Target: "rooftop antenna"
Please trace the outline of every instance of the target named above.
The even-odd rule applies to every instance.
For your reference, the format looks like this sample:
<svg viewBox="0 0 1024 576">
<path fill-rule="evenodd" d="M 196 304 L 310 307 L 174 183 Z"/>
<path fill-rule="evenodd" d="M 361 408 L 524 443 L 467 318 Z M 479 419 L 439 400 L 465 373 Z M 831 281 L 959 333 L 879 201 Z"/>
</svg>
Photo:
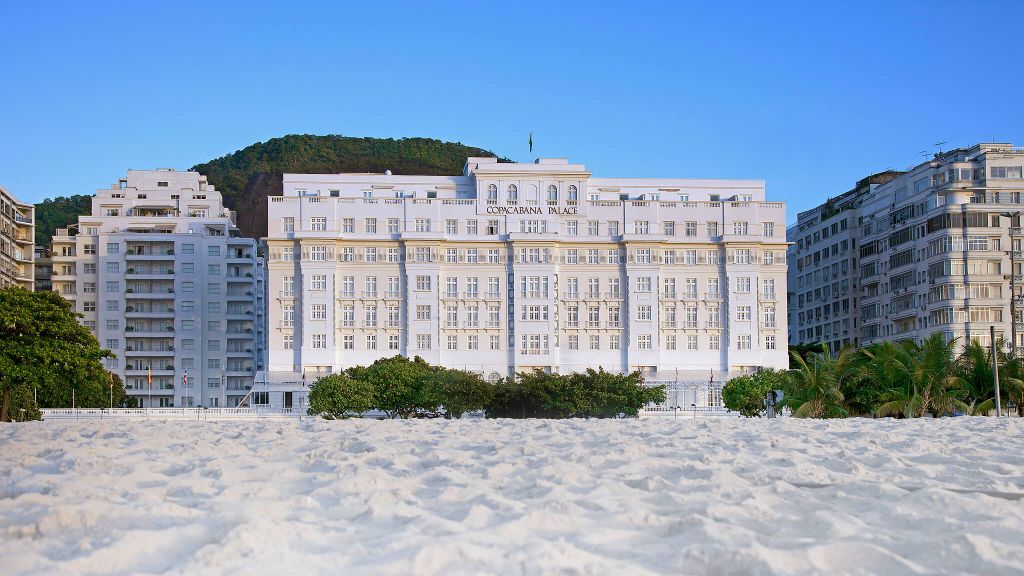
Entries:
<svg viewBox="0 0 1024 576">
<path fill-rule="evenodd" d="M 933 146 L 937 147 L 938 151 L 937 155 L 941 155 L 942 153 L 942 145 L 946 144 L 947 142 L 946 141 L 942 141 L 942 142 L 935 143 Z"/>
<path fill-rule="evenodd" d="M 923 150 L 918 153 L 921 154 L 926 160 L 930 156 L 930 152 L 926 150 Z"/>
</svg>

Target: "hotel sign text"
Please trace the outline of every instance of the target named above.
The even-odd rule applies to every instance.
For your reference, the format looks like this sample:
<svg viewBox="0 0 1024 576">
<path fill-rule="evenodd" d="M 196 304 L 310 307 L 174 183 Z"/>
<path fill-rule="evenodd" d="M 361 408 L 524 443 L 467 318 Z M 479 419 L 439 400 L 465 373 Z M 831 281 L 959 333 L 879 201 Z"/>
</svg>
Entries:
<svg viewBox="0 0 1024 576">
<path fill-rule="evenodd" d="M 544 214 L 542 207 L 518 206 L 487 206 L 487 214 L 506 215 L 540 215 Z M 547 207 L 547 214 L 552 215 L 578 215 L 578 209 L 575 207 Z"/>
</svg>

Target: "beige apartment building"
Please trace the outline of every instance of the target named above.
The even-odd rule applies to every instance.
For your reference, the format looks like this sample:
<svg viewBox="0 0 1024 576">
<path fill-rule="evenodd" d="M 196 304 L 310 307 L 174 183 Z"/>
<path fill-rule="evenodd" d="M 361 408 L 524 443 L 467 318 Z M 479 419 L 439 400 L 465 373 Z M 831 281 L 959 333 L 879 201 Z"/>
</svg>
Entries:
<svg viewBox="0 0 1024 576">
<path fill-rule="evenodd" d="M 11 286 L 19 286 L 31 291 L 34 290 L 34 242 L 35 228 L 34 205 L 21 202 L 4 187 L 0 185 L 0 287 Z"/>
<path fill-rule="evenodd" d="M 866 179 L 858 188 L 800 214 L 796 225 L 789 227 L 790 342 L 800 344 L 827 342 L 835 351 L 845 345 L 862 346 L 885 340 L 922 340 L 932 334 L 990 345 L 990 327 L 995 326 L 997 337 L 1024 347 L 1024 333 L 1021 329 L 1022 303 L 1021 213 L 1024 208 L 1024 149 L 1005 144 L 980 144 L 939 154 L 903 172 L 889 172 Z"/>
</svg>

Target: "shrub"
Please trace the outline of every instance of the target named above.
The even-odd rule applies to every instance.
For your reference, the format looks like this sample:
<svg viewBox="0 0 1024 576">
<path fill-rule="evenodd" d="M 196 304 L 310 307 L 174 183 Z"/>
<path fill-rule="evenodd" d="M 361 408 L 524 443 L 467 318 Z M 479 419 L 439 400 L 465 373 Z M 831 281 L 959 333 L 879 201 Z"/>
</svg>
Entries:
<svg viewBox="0 0 1024 576">
<path fill-rule="evenodd" d="M 787 377 L 785 372 L 773 370 L 763 370 L 751 375 L 737 377 L 729 380 L 722 390 L 722 396 L 725 407 L 747 417 L 759 417 L 767 411 L 764 402 L 767 393 L 776 389 L 782 389 L 786 381 Z"/>
<path fill-rule="evenodd" d="M 311 388 L 309 394 L 309 406 L 307 412 L 311 415 L 321 415 L 326 418 L 333 419 L 345 418 L 352 414 L 359 414 L 375 407 L 375 397 L 372 385 L 365 381 L 352 378 L 343 374 L 332 374 L 316 381 Z"/>
</svg>

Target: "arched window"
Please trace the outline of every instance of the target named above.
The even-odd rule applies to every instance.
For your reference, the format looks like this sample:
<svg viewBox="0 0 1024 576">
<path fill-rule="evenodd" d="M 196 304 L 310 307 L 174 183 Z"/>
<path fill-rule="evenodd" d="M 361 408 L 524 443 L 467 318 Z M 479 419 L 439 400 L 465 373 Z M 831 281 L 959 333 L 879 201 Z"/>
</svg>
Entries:
<svg viewBox="0 0 1024 576">
<path fill-rule="evenodd" d="M 488 379 L 489 383 L 493 384 L 497 384 L 500 381 L 501 377 L 497 372 L 493 372 L 489 375 Z"/>
<path fill-rule="evenodd" d="M 507 188 L 507 194 L 508 200 L 514 201 L 518 199 L 518 190 L 515 184 L 510 184 Z"/>
<path fill-rule="evenodd" d="M 558 201 L 558 191 L 556 185 L 549 185 L 547 190 L 548 194 L 548 201 Z"/>
<path fill-rule="evenodd" d="M 497 200 L 497 194 L 498 192 L 496 184 L 489 184 L 487 190 L 487 200 Z"/>
<path fill-rule="evenodd" d="M 574 185 L 570 185 L 568 189 L 568 200 L 573 201 L 578 201 L 578 188 Z"/>
</svg>

